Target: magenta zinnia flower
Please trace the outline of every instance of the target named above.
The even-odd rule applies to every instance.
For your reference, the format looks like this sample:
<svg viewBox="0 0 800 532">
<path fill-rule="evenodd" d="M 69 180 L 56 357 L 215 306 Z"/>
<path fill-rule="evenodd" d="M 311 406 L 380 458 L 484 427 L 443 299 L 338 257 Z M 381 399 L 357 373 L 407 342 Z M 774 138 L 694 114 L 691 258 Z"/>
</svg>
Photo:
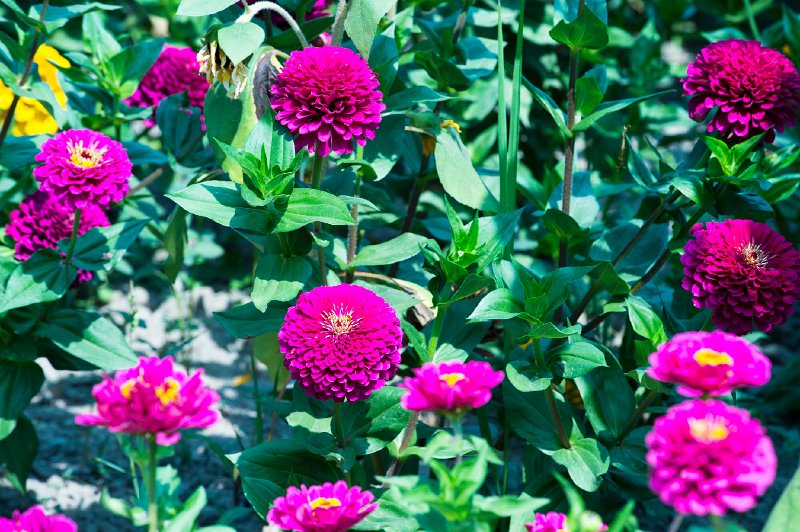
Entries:
<svg viewBox="0 0 800 532">
<path fill-rule="evenodd" d="M 399 350 L 402 342 L 402 332 L 395 312 L 386 301 L 368 289 L 355 285 L 344 284 L 336 286 L 321 286 L 300 295 L 296 305 L 289 309 L 278 336 L 281 351 L 285 356 L 284 363 L 291 375 L 306 392 L 320 400 L 332 399 L 337 402 L 362 400 L 366 398 L 396 374 L 400 360 Z"/>
<path fill-rule="evenodd" d="M 715 400 L 690 400 L 669 408 L 666 414 L 657 420 L 645 440 L 648 447 L 646 459 L 651 468 L 650 487 L 660 498 L 663 503 L 673 506 L 680 513 L 699 515 L 722 515 L 731 510 L 743 512 L 755 507 L 757 498 L 774 482 L 777 463 L 772 443 L 758 420 L 751 418 L 748 412 Z"/>
<path fill-rule="evenodd" d="M 709 332 L 687 332 L 678 334 L 663 344 L 649 357 L 650 367 L 647 372 L 649 376 L 661 381 L 679 384 L 677 391 L 683 395 L 690 397 L 698 397 L 706 394 L 714 396 L 727 394 L 733 389 L 748 386 L 762 386 L 769 381 L 771 374 L 771 362 L 759 349 L 749 342 L 735 335 L 720 331 Z"/>
<path fill-rule="evenodd" d="M 202 110 L 207 92 L 210 86 L 204 77 L 199 74 L 200 67 L 197 58 L 197 53 L 188 47 L 177 47 L 167 46 L 163 50 L 150 69 L 145 74 L 135 92 L 125 100 L 126 104 L 132 107 L 152 107 L 154 112 L 162 100 L 169 96 L 187 92 L 189 104 Z M 148 126 L 156 125 L 152 118 L 145 121 Z"/>
<path fill-rule="evenodd" d="M 749 220 L 727 220 L 723 222 L 709 222 L 704 229 L 699 223 L 690 230 L 695 239 L 688 242 L 681 258 L 684 270 L 683 288 L 691 291 L 695 307 L 713 309 L 712 320 L 718 328 L 727 329 L 736 334 L 743 334 L 752 330 L 753 322 L 758 329 L 768 333 L 774 326 L 784 323 L 793 310 L 793 302 L 800 297 L 800 255 L 786 239 L 767 225 Z"/>
<path fill-rule="evenodd" d="M 730 39 L 713 43 L 702 49 L 695 61 L 689 64 L 686 78 L 682 80 L 685 95 L 693 95 L 689 103 L 689 114 L 694 121 L 702 122 L 712 110 L 717 109 L 708 125 L 708 132 L 717 132 L 725 139 L 735 142 L 766 132 L 764 141 L 773 142 L 776 131 L 782 132 L 786 126 L 791 127 L 795 124 L 797 112 L 800 107 L 800 76 L 791 61 L 778 51 L 763 46 L 760 42 Z"/>
<path fill-rule="evenodd" d="M 373 494 L 356 486 L 349 488 L 344 480 L 333 483 L 307 487 L 303 484 L 299 489 L 293 486 L 288 488 L 286 496 L 276 498 L 267 516 L 268 522 L 285 530 L 304 532 L 343 532 L 350 529 L 378 507 L 378 503 L 373 502 L 374 498 Z"/>
<path fill-rule="evenodd" d="M 504 372 L 494 370 L 488 362 L 471 361 L 466 363 L 455 362 L 433 363 L 426 363 L 420 368 L 414 369 L 414 377 L 406 378 L 399 386 L 409 391 L 401 397 L 401 406 L 412 411 L 437 410 L 452 412 L 458 414 L 469 408 L 477 408 L 488 403 L 492 396 L 491 389 L 499 385 L 504 380 Z"/>
<path fill-rule="evenodd" d="M 0 532 L 77 532 L 78 529 L 76 523 L 67 517 L 59 514 L 47 515 L 41 506 L 36 505 L 23 512 L 18 511 L 14 511 L 11 518 L 6 518 L 0 517 Z"/>
<path fill-rule="evenodd" d="M 18 208 L 10 213 L 10 220 L 6 228 L 7 234 L 15 240 L 15 259 L 22 261 L 27 259 L 35 252 L 44 248 L 57 249 L 58 241 L 71 238 L 74 222 L 75 211 L 65 206 L 46 192 L 40 190 L 24 198 Z M 80 218 L 78 235 L 82 235 L 93 228 L 109 226 L 109 222 L 104 212 L 97 206 L 90 204 L 83 210 Z M 93 276 L 91 272 L 79 270 L 78 279 L 81 282 L 89 280 Z"/>
<path fill-rule="evenodd" d="M 294 137 L 297 151 L 306 146 L 310 152 L 325 156 L 332 151 L 338 154 L 352 153 L 354 141 L 363 146 L 373 138 L 381 120 L 381 113 L 385 108 L 376 75 L 364 59 L 349 49 L 329 46 L 293 51 L 271 88 L 270 104 L 276 112 L 276 119 L 288 128 Z"/>
<path fill-rule="evenodd" d="M 41 189 L 50 192 L 60 201 L 70 208 L 84 208 L 91 204 L 106 208 L 112 203 L 120 201 L 129 191 L 128 181 L 131 176 L 132 165 L 125 150 L 121 144 L 98 132 L 87 130 L 67 130 L 44 142 L 40 153 L 34 159 L 42 164 L 33 170 L 36 179 L 42 183 Z"/>
<path fill-rule="evenodd" d="M 528 532 L 570 532 L 567 526 L 567 515 L 557 512 L 549 512 L 545 514 L 541 513 L 535 513 L 534 522 L 524 524 Z M 602 532 L 608 529 L 607 525 L 601 523 L 593 532 Z M 595 515 L 595 519 L 599 520 L 599 516 Z"/>
<path fill-rule="evenodd" d="M 218 420 L 220 414 L 211 407 L 221 399 L 216 392 L 206 387 L 202 381 L 202 368 L 191 375 L 173 367 L 173 358 L 141 357 L 136 367 L 119 371 L 112 378 L 106 375 L 101 383 L 94 386 L 92 393 L 97 402 L 98 415 L 78 415 L 75 420 L 78 425 L 97 425 L 107 427 L 111 432 L 141 435 L 154 435 L 159 445 L 173 445 L 180 440 L 180 429 L 207 428 Z"/>
</svg>

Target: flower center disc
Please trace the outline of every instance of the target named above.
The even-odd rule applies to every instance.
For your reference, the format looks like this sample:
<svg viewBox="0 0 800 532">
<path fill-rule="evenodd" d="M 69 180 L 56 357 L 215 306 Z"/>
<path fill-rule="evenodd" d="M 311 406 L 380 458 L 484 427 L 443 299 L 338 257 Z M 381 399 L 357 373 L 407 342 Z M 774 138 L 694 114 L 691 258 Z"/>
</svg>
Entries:
<svg viewBox="0 0 800 532">
<path fill-rule="evenodd" d="M 731 356 L 726 353 L 717 351 L 707 348 L 702 348 L 695 353 L 693 357 L 696 362 L 703 366 L 710 366 L 714 367 L 722 365 L 730 366 L 733 365 L 733 360 Z"/>
<path fill-rule="evenodd" d="M 157 387 L 155 392 L 157 397 L 159 398 L 163 406 L 176 402 L 180 397 L 180 392 L 181 386 L 176 380 L 171 377 L 167 377 L 161 385 Z"/>
<path fill-rule="evenodd" d="M 690 432 L 694 439 L 702 443 L 709 443 L 718 442 L 724 440 L 729 436 L 730 432 L 726 425 L 725 420 L 712 416 L 701 419 L 689 418 Z"/>
<path fill-rule="evenodd" d="M 759 245 L 752 242 L 750 242 L 739 248 L 742 258 L 746 264 L 760 268 L 764 267 L 768 264 L 769 256 L 761 249 Z"/>
<path fill-rule="evenodd" d="M 95 168 L 103 162 L 103 157 L 106 151 L 105 149 L 100 150 L 92 148 L 85 147 L 81 144 L 69 146 L 69 150 L 71 154 L 70 161 L 76 166 L 80 168 Z"/>
<path fill-rule="evenodd" d="M 334 497 L 319 497 L 311 501 L 311 507 L 312 511 L 318 509 L 318 508 L 327 509 L 336 507 L 340 507 L 342 504 L 340 500 Z"/>
<path fill-rule="evenodd" d="M 456 383 L 460 381 L 465 379 L 467 377 L 462 373 L 455 372 L 453 373 L 448 373 L 440 375 L 439 379 L 447 384 L 448 387 L 454 387 Z"/>
<path fill-rule="evenodd" d="M 359 319 L 353 319 L 353 311 L 349 311 L 345 312 L 343 308 L 338 311 L 334 310 L 323 314 L 323 328 L 337 337 L 343 335 L 348 334 L 356 328 L 361 320 Z"/>
</svg>

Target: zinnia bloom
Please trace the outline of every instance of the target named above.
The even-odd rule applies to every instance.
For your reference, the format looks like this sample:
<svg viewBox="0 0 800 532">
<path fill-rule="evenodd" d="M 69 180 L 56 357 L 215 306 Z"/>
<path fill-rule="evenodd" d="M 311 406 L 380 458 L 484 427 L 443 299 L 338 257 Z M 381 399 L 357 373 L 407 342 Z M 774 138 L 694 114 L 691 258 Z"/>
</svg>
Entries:
<svg viewBox="0 0 800 532">
<path fill-rule="evenodd" d="M 92 203 L 106 209 L 114 202 L 118 202 L 128 193 L 132 167 L 126 151 L 121 144 L 98 132 L 87 130 L 67 130 L 44 142 L 40 153 L 34 159 L 42 164 L 32 171 L 36 179 L 42 184 L 41 189 L 50 192 L 60 201 L 70 208 L 85 208 Z"/>
<path fill-rule="evenodd" d="M 23 512 L 18 511 L 14 511 L 11 518 L 6 518 L 0 517 L 0 532 L 77 532 L 78 528 L 75 522 L 63 515 L 57 514 L 51 515 L 47 515 L 41 506 L 36 505 Z"/>
<path fill-rule="evenodd" d="M 381 113 L 385 108 L 377 77 L 363 58 L 349 49 L 331 46 L 306 48 L 292 53 L 271 88 L 270 104 L 276 112 L 276 119 L 288 128 L 294 137 L 297 150 L 307 147 L 310 152 L 325 156 L 332 151 L 340 155 L 353 152 L 354 141 L 363 146 L 373 138 L 381 120 Z"/>
<path fill-rule="evenodd" d="M 179 430 L 210 427 L 219 419 L 219 413 L 211 407 L 221 399 L 216 392 L 206 387 L 202 381 L 202 368 L 191 375 L 173 367 L 173 360 L 170 356 L 163 359 L 142 357 L 136 367 L 116 372 L 113 378 L 106 375 L 101 383 L 94 386 L 92 393 L 97 402 L 98 415 L 79 415 L 74 419 L 78 425 L 97 425 L 107 427 L 111 432 L 141 435 L 154 435 L 157 443 L 164 446 L 176 444 L 181 438 Z"/>
<path fill-rule="evenodd" d="M 800 297 L 800 255 L 787 240 L 767 225 L 749 220 L 727 220 L 723 222 L 709 222 L 704 228 L 699 223 L 690 230 L 695 240 L 688 241 L 681 259 L 684 270 L 683 288 L 691 291 L 695 307 L 713 309 L 712 321 L 719 328 L 729 330 L 735 334 L 744 334 L 752 330 L 753 322 L 758 329 L 768 333 L 774 326 L 784 323 L 793 310 L 793 302 Z"/>
<path fill-rule="evenodd" d="M 344 480 L 333 483 L 307 487 L 303 484 L 299 489 L 293 486 L 288 488 L 286 496 L 276 498 L 267 516 L 268 522 L 285 530 L 304 532 L 343 532 L 350 529 L 378 507 L 378 503 L 373 502 L 374 498 L 373 494 L 356 486 L 349 488 Z"/>
<path fill-rule="evenodd" d="M 281 351 L 285 356 L 284 363 L 291 375 L 307 393 L 321 400 L 332 399 L 337 402 L 362 400 L 366 398 L 396 374 L 400 360 L 399 350 L 402 344 L 402 332 L 395 312 L 386 301 L 368 289 L 355 285 L 344 284 L 336 286 L 321 286 L 300 295 L 296 305 L 289 309 L 278 336 Z"/>
<path fill-rule="evenodd" d="M 777 464 L 773 446 L 760 423 L 746 411 L 715 400 L 690 400 L 671 407 L 664 416 L 656 420 L 653 429 L 645 438 L 648 449 L 646 459 L 651 468 L 650 486 L 664 504 L 672 505 L 677 512 L 698 515 L 722 515 L 731 510 L 743 512 L 756 507 L 756 500 L 774 481 Z"/>
<path fill-rule="evenodd" d="M 567 526 L 567 515 L 556 512 L 549 512 L 545 514 L 539 513 L 535 513 L 535 517 L 534 522 L 525 524 L 527 532 L 571 532 Z M 602 532 L 608 529 L 607 525 L 600 523 L 593 532 Z M 599 521 L 599 516 L 592 514 L 594 520 Z M 581 530 L 589 530 L 585 527 L 582 527 Z"/>
<path fill-rule="evenodd" d="M 437 410 L 460 413 L 469 408 L 477 408 L 488 403 L 492 396 L 491 389 L 499 385 L 504 380 L 504 372 L 494 370 L 488 362 L 470 361 L 466 363 L 454 362 L 426 363 L 420 368 L 414 369 L 414 377 L 407 378 L 399 386 L 409 391 L 401 397 L 401 404 L 404 408 L 414 411 Z"/>
<path fill-rule="evenodd" d="M 679 384 L 677 391 L 683 395 L 690 397 L 698 397 L 706 394 L 714 396 L 727 394 L 733 389 L 748 386 L 762 386 L 769 381 L 771 374 L 771 362 L 759 349 L 749 342 L 735 335 L 720 331 L 709 332 L 688 332 L 677 334 L 670 340 L 661 345 L 656 352 L 650 355 L 649 360 L 651 367 L 647 370 L 648 375 L 660 381 Z"/>
<path fill-rule="evenodd" d="M 58 125 L 55 120 L 45 107 L 37 100 L 30 98 L 20 98 L 16 107 L 12 132 L 14 136 L 53 134 L 58 130 Z M 58 80 L 57 73 L 60 68 L 68 68 L 72 65 L 67 59 L 60 55 L 56 49 L 43 43 L 36 51 L 33 61 L 37 66 L 40 79 L 48 85 L 53 92 L 57 101 L 62 108 L 66 107 L 67 97 Z M 0 122 L 4 119 L 14 97 L 13 91 L 0 81 Z"/>
<path fill-rule="evenodd" d="M 71 238 L 74 223 L 75 211 L 65 206 L 48 193 L 40 190 L 25 198 L 20 204 L 18 208 L 10 213 L 10 220 L 6 227 L 7 234 L 15 240 L 15 259 L 22 261 L 27 259 L 35 252 L 44 248 L 56 249 L 59 241 Z M 82 212 L 79 222 L 78 236 L 94 228 L 109 226 L 109 222 L 103 210 L 94 205 L 88 205 Z M 91 272 L 79 270 L 78 280 L 82 282 L 92 278 Z"/>
<path fill-rule="evenodd" d="M 702 49 L 695 61 L 689 64 L 686 78 L 682 80 L 685 95 L 693 95 L 689 103 L 689 114 L 694 121 L 702 122 L 712 110 L 716 109 L 707 128 L 710 133 L 717 132 L 725 139 L 735 143 L 766 131 L 765 142 L 773 142 L 776 131 L 780 132 L 794 125 L 800 104 L 800 76 L 791 61 L 780 52 L 763 46 L 760 42 L 730 39 L 713 43 Z"/>
<path fill-rule="evenodd" d="M 209 88 L 209 82 L 199 73 L 200 67 L 196 53 L 189 47 L 177 47 L 167 46 L 163 50 L 150 69 L 145 74 L 135 92 L 125 100 L 126 104 L 132 107 L 152 107 L 155 113 L 156 109 L 162 100 L 170 96 L 186 92 L 188 96 L 189 104 L 202 110 L 207 92 Z M 155 124 L 154 119 L 147 119 L 146 124 L 151 127 Z"/>
</svg>

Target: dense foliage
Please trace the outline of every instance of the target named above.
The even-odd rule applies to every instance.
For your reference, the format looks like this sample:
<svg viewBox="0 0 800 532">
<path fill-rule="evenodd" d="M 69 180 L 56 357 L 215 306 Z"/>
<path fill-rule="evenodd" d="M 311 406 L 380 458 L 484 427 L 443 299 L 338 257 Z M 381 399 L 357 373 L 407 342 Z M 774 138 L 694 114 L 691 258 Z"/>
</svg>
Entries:
<svg viewBox="0 0 800 532">
<path fill-rule="evenodd" d="M 336 0 L 155 0 L 92 2 L 0 0 L 0 468 L 5 480 L 23 493 L 37 455 L 37 440 L 51 436 L 25 414 L 50 369 L 103 372 L 92 392 L 92 410 L 74 421 L 114 433 L 129 459 L 133 488 L 126 499 L 103 495 L 105 509 L 151 531 L 227 530 L 253 527 L 254 513 L 276 529 L 331 532 L 342 530 L 530 531 L 789 530 L 798 519 L 797 444 L 795 378 L 800 372 L 790 335 L 800 288 L 800 149 L 796 123 L 800 104 L 800 13 L 780 0 L 554 0 Z M 166 297 L 190 285 L 249 295 L 245 301 L 215 315 L 227 334 L 247 340 L 252 392 L 251 424 L 234 448 L 208 444 L 235 480 L 250 508 L 209 523 L 205 488 L 179 493 L 179 471 L 164 462 L 225 415 L 225 401 L 177 347 L 159 358 L 138 357 L 125 337 L 138 326 L 135 314 L 113 316 L 104 304 L 135 285 Z M 76 530 L 72 520 L 34 506 L 0 519 L 0 530 Z"/>
</svg>

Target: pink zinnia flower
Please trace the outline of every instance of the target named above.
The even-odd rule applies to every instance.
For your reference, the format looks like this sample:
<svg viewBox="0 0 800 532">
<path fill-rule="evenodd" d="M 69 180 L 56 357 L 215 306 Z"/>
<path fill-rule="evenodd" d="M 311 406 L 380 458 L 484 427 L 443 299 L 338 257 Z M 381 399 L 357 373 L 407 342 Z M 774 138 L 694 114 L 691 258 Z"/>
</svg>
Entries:
<svg viewBox="0 0 800 532">
<path fill-rule="evenodd" d="M 396 374 L 400 360 L 399 350 L 402 344 L 402 330 L 395 312 L 386 301 L 368 289 L 354 285 L 343 284 L 336 286 L 321 286 L 300 295 L 296 305 L 289 309 L 278 336 L 281 351 L 285 356 L 284 363 L 291 375 L 306 392 L 320 400 L 332 399 L 337 402 L 362 400 L 366 398 Z"/>
<path fill-rule="evenodd" d="M 471 361 L 466 363 L 455 362 L 433 363 L 425 363 L 422 367 L 414 369 L 414 377 L 406 378 L 399 386 L 409 391 L 401 397 L 401 404 L 404 408 L 414 411 L 437 410 L 459 413 L 470 408 L 477 408 L 488 403 L 492 396 L 491 390 L 503 381 L 505 374 L 501 371 L 495 371 L 488 362 Z"/>
<path fill-rule="evenodd" d="M 720 331 L 709 332 L 688 332 L 677 334 L 670 340 L 659 346 L 658 350 L 649 357 L 650 367 L 647 372 L 649 376 L 660 381 L 679 384 L 677 388 L 678 393 L 690 397 L 698 397 L 704 395 L 714 396 L 727 394 L 733 389 L 748 386 L 762 386 L 769 381 L 771 374 L 771 362 L 759 349 L 749 342 L 735 335 Z"/>
<path fill-rule="evenodd" d="M 793 310 L 793 304 L 800 296 L 800 255 L 787 240 L 767 225 L 749 220 L 727 220 L 723 222 L 709 222 L 704 229 L 699 223 L 690 230 L 695 240 L 688 241 L 681 259 L 684 270 L 683 288 L 691 291 L 695 307 L 713 309 L 712 320 L 718 328 L 727 329 L 736 334 L 744 334 L 752 330 L 753 325 L 767 333 L 775 326 L 784 323 Z"/>
<path fill-rule="evenodd" d="M 545 514 L 541 513 L 535 513 L 534 522 L 525 524 L 527 532 L 571 532 L 567 526 L 567 515 L 556 512 L 549 512 Z M 602 532 L 608 530 L 608 526 L 602 523 L 592 532 Z M 596 518 L 599 522 L 599 516 L 592 514 Z M 581 530 L 587 530 L 584 526 Z"/>
<path fill-rule="evenodd" d="M 773 447 L 761 424 L 746 411 L 715 400 L 689 400 L 669 408 L 666 414 L 657 420 L 645 440 L 648 447 L 646 459 L 651 468 L 650 486 L 664 504 L 672 505 L 679 513 L 699 515 L 722 515 L 731 510 L 743 512 L 756 507 L 756 500 L 774 481 L 777 463 Z"/>
<path fill-rule="evenodd" d="M 51 515 L 47 515 L 41 506 L 36 505 L 23 512 L 18 511 L 14 511 L 11 518 L 4 518 L 0 517 L 0 532 L 77 532 L 78 528 L 75 522 L 63 515 L 57 514 Z"/>
<path fill-rule="evenodd" d="M 199 74 L 200 67 L 197 58 L 197 53 L 188 47 L 179 47 L 166 46 L 153 65 L 142 78 L 138 87 L 132 95 L 124 101 L 130 107 L 153 107 L 154 116 L 156 109 L 162 100 L 170 96 L 187 92 L 189 104 L 202 110 L 207 92 L 210 86 L 205 77 Z M 151 127 L 156 124 L 153 119 L 149 119 L 144 122 Z"/>
<path fill-rule="evenodd" d="M 142 357 L 136 367 L 116 372 L 113 379 L 106 375 L 101 383 L 94 386 L 92 393 L 97 402 L 98 415 L 79 415 L 74 419 L 78 425 L 97 425 L 107 427 L 111 432 L 141 435 L 155 435 L 158 445 L 173 445 L 180 440 L 180 429 L 207 428 L 218 420 L 220 414 L 211 407 L 221 399 L 216 392 L 206 387 L 202 381 L 202 368 L 191 375 L 173 367 L 173 360 L 170 356 L 163 359 Z"/>
<path fill-rule="evenodd" d="M 33 170 L 36 179 L 42 183 L 41 189 L 50 192 L 60 201 L 70 208 L 84 208 L 91 204 L 106 208 L 112 203 L 120 201 L 129 191 L 128 181 L 131 176 L 132 165 L 125 150 L 121 144 L 98 132 L 87 130 L 67 130 L 44 142 L 40 153 L 34 159 L 42 164 Z"/>
<path fill-rule="evenodd" d="M 381 113 L 385 108 L 377 77 L 363 58 L 349 49 L 331 46 L 322 46 L 292 52 L 271 88 L 270 104 L 276 112 L 276 119 L 288 128 L 294 137 L 297 151 L 306 146 L 310 152 L 325 156 L 332 151 L 338 154 L 352 153 L 354 141 L 363 147 L 369 138 L 373 140 L 381 119 Z"/>
<path fill-rule="evenodd" d="M 299 489 L 293 486 L 288 488 L 286 496 L 276 498 L 267 516 L 268 522 L 285 530 L 304 532 L 343 532 L 350 529 L 378 507 L 378 503 L 373 502 L 374 498 L 373 494 L 356 486 L 349 488 L 344 480 L 333 483 L 307 487 L 303 484 Z"/>
<path fill-rule="evenodd" d="M 778 51 L 763 46 L 760 42 L 730 39 L 713 43 L 702 49 L 695 61 L 689 64 L 686 78 L 682 80 L 685 95 L 693 95 L 689 103 L 689 114 L 694 121 L 702 122 L 712 110 L 717 109 L 708 125 L 708 132 L 719 132 L 724 139 L 737 142 L 767 131 L 764 141 L 773 142 L 776 130 L 781 133 L 786 126 L 792 127 L 795 123 L 797 112 L 800 107 L 800 76 L 791 61 Z"/>
<path fill-rule="evenodd" d="M 75 211 L 65 206 L 46 192 L 40 190 L 24 198 L 18 208 L 10 213 L 10 220 L 6 227 L 6 233 L 15 240 L 15 259 L 22 261 L 27 259 L 35 252 L 44 248 L 56 249 L 59 241 L 71 238 L 74 222 Z M 82 235 L 93 228 L 109 226 L 109 222 L 103 210 L 91 203 L 83 210 L 80 218 L 78 235 Z M 79 270 L 78 281 L 83 282 L 92 278 L 93 274 L 88 271 Z"/>
</svg>

